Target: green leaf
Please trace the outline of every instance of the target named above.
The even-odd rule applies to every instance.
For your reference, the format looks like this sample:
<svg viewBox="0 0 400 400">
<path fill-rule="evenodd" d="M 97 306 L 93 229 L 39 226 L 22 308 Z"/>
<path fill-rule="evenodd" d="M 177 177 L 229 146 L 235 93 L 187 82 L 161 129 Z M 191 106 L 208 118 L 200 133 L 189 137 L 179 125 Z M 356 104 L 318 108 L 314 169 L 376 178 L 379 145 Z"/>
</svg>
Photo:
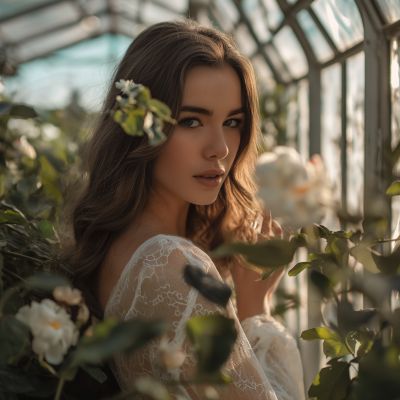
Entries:
<svg viewBox="0 0 400 400">
<path fill-rule="evenodd" d="M 345 343 L 341 339 L 339 334 L 335 333 L 333 337 L 324 340 L 323 347 L 323 351 L 326 357 L 336 358 L 340 358 L 350 354 L 354 354 L 355 350 L 356 341 L 352 337 L 350 333 L 347 337 L 347 343 L 351 351 L 350 352 Z"/>
<path fill-rule="evenodd" d="M 263 268 L 280 267 L 284 266 L 292 261 L 294 254 L 297 249 L 297 245 L 292 242 L 289 242 L 285 240 L 271 239 L 266 242 L 253 244 L 241 243 L 224 244 L 211 252 L 211 257 L 219 257 L 236 254 L 241 254 L 249 263 Z"/>
<path fill-rule="evenodd" d="M 208 315 L 195 317 L 189 320 L 186 324 L 186 332 L 188 337 L 195 346 L 198 361 L 197 365 L 198 367 L 197 376 L 203 376 L 212 375 L 219 372 L 219 370 L 229 357 L 237 337 L 237 332 L 235 328 L 234 321 L 221 315 Z"/>
<path fill-rule="evenodd" d="M 373 317 L 377 314 L 378 310 L 376 309 L 367 309 L 356 311 L 355 312 L 351 303 L 347 301 L 340 301 L 337 305 L 337 309 L 338 331 L 342 338 L 346 337 L 349 332 L 358 330 L 361 326 L 365 324 Z"/>
<path fill-rule="evenodd" d="M 127 321 L 120 321 L 111 318 L 97 324 L 93 327 L 93 335 L 90 337 L 83 337 L 78 344 L 78 347 L 73 354 L 73 364 L 78 365 L 85 363 L 95 364 L 111 358 L 115 353 L 119 352 L 132 353 L 165 331 L 168 325 L 167 322 L 159 320 L 153 321 L 142 321 L 138 319 L 134 319 Z"/>
<path fill-rule="evenodd" d="M 41 166 L 40 175 L 41 181 L 44 185 L 44 183 L 49 183 L 53 185 L 57 183 L 57 180 L 58 174 L 56 170 L 46 157 L 42 156 L 39 159 L 39 161 Z"/>
<path fill-rule="evenodd" d="M 52 292 L 55 287 L 60 286 L 70 286 L 70 282 L 64 276 L 56 274 L 47 274 L 42 273 L 35 275 L 28 279 L 27 284 L 32 288 L 48 292 Z"/>
<path fill-rule="evenodd" d="M 335 333 L 331 332 L 328 328 L 324 327 L 316 327 L 318 328 L 313 328 L 302 332 L 302 333 L 300 337 L 304 340 L 308 341 L 319 340 L 327 339 L 335 337 Z"/>
<path fill-rule="evenodd" d="M 354 333 L 353 338 L 359 342 L 360 343 L 360 347 L 358 349 L 357 354 L 357 358 L 360 358 L 365 356 L 370 350 L 372 346 L 375 339 L 375 332 L 370 330 L 366 327 L 362 327 L 361 329 Z"/>
<path fill-rule="evenodd" d="M 373 257 L 373 255 L 369 247 L 363 243 L 361 242 L 358 244 L 350 249 L 350 254 L 360 263 L 367 269 L 371 272 L 374 273 L 379 273 L 379 269 L 378 269 Z"/>
<path fill-rule="evenodd" d="M 364 237 L 370 238 L 379 239 L 383 237 L 387 229 L 388 222 L 387 221 L 383 216 L 374 216 L 372 217 L 366 217 L 363 221 L 362 225 L 364 230 Z"/>
<path fill-rule="evenodd" d="M 400 261 L 400 246 L 395 251 L 388 256 L 378 255 L 374 253 L 371 253 L 373 259 L 379 271 L 380 271 L 386 275 L 396 275 L 399 273 Z"/>
<path fill-rule="evenodd" d="M 262 276 L 261 280 L 264 280 L 271 276 L 278 268 L 271 268 L 271 269 L 264 273 Z"/>
<path fill-rule="evenodd" d="M 46 220 L 41 220 L 38 225 L 42 234 L 45 238 L 50 238 L 54 236 L 54 232 L 53 227 L 51 222 Z"/>
<path fill-rule="evenodd" d="M 30 107 L 23 105 L 13 105 L 12 109 L 9 111 L 8 115 L 15 117 L 20 117 L 25 119 L 34 118 L 38 116 L 34 109 Z"/>
<path fill-rule="evenodd" d="M 329 362 L 330 366 L 322 369 L 309 389 L 308 394 L 310 398 L 315 398 L 318 400 L 342 400 L 346 397 L 348 388 L 351 383 L 349 373 L 349 369 L 350 365 L 346 362 L 340 362 L 334 359 Z"/>
<path fill-rule="evenodd" d="M 359 230 L 357 230 L 349 239 L 352 243 L 356 244 L 360 243 L 361 239 L 362 232 Z"/>
<path fill-rule="evenodd" d="M 155 99 L 151 99 L 149 102 L 149 109 L 160 118 L 166 122 L 173 123 L 177 122 L 171 117 L 171 111 L 168 106 L 164 103 L 160 101 Z"/>
<path fill-rule="evenodd" d="M 128 111 L 126 115 L 128 116 L 126 118 L 121 124 L 122 127 L 127 134 L 134 136 L 143 136 L 143 131 L 144 119 L 147 112 L 143 109 L 139 108 L 135 108 Z"/>
<path fill-rule="evenodd" d="M 311 274 L 311 280 L 321 293 L 322 296 L 327 298 L 331 297 L 333 293 L 332 290 L 332 286 L 330 280 L 324 275 L 317 271 L 312 271 Z"/>
<path fill-rule="evenodd" d="M 295 244 L 299 247 L 303 247 L 307 246 L 308 243 L 307 238 L 305 234 L 297 234 L 291 238 L 291 241 L 295 242 Z"/>
<path fill-rule="evenodd" d="M 106 381 L 107 380 L 107 376 L 100 368 L 85 364 L 84 363 L 80 365 L 81 368 L 93 378 L 99 382 L 102 383 Z"/>
<path fill-rule="evenodd" d="M 335 258 L 340 266 L 347 265 L 348 261 L 349 252 L 349 248 L 347 243 L 347 239 L 343 239 L 335 237 L 334 235 L 330 235 L 328 238 L 328 243 L 327 248 L 329 248 L 329 253 L 334 254 Z M 326 251 L 328 254 L 328 249 Z"/>
<path fill-rule="evenodd" d="M 304 262 L 297 263 L 288 273 L 289 276 L 296 276 L 301 272 L 306 269 L 309 268 L 319 267 L 321 264 L 318 259 L 318 261 Z"/>
<path fill-rule="evenodd" d="M 315 224 L 309 226 L 301 228 L 300 232 L 305 234 L 312 239 L 315 240 L 319 239 L 321 234 L 321 228 L 319 228 L 319 226 Z"/>
<path fill-rule="evenodd" d="M 386 192 L 386 195 L 391 197 L 400 195 L 400 182 L 393 182 L 389 187 Z"/>
<path fill-rule="evenodd" d="M 212 277 L 211 275 L 207 274 L 199 268 L 187 265 L 184 271 L 184 278 L 186 283 L 198 290 L 205 298 L 225 308 L 227 304 L 232 293 L 232 291 L 230 287 L 224 283 Z"/>
<path fill-rule="evenodd" d="M 324 353 L 327 357 L 338 358 L 351 354 L 348 350 L 346 346 L 342 341 L 340 335 L 337 333 L 331 332 L 328 328 L 322 327 L 318 327 L 303 331 L 300 337 L 304 340 L 308 341 L 319 340 L 324 340 L 323 347 Z M 354 354 L 355 340 L 348 336 L 349 345 Z"/>
<path fill-rule="evenodd" d="M 12 210 L 8 210 L 4 211 L 5 210 L 0 210 L 0 224 L 11 224 L 26 225 L 27 221 L 23 214 Z"/>
<path fill-rule="evenodd" d="M 45 193 L 47 197 L 58 202 L 62 201 L 62 195 L 58 187 L 49 182 L 47 182 L 43 184 L 43 188 Z"/>
<path fill-rule="evenodd" d="M 20 351 L 24 344 L 25 340 L 28 336 L 30 331 L 28 326 L 18 320 L 13 316 L 5 316 L 0 319 L 0 368 L 4 368 L 8 362 L 11 357 L 16 355 Z"/>
</svg>

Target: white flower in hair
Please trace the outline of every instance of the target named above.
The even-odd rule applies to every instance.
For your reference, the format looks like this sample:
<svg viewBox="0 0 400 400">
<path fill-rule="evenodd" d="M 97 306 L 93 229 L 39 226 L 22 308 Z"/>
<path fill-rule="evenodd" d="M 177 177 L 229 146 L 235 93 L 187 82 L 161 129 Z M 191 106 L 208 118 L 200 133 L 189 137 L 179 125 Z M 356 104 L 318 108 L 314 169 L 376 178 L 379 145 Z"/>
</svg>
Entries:
<svg viewBox="0 0 400 400">
<path fill-rule="evenodd" d="M 29 326 L 33 336 L 32 347 L 33 352 L 39 356 L 39 360 L 42 361 L 44 357 L 49 364 L 58 365 L 63 361 L 65 355 L 70 347 L 77 344 L 79 333 L 66 310 L 50 299 L 44 299 L 39 303 L 33 300 L 30 306 L 26 305 L 20 308 L 15 317 L 20 321 Z"/>
</svg>

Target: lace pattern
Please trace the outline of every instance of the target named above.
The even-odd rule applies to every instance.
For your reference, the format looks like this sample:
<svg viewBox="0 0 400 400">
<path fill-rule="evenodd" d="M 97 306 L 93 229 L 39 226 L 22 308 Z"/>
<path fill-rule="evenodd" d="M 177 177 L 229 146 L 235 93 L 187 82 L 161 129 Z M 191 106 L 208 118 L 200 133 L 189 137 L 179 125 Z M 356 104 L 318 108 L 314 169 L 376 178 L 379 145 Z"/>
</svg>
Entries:
<svg viewBox="0 0 400 400">
<path fill-rule="evenodd" d="M 207 254 L 197 247 L 189 240 L 177 236 L 157 235 L 143 243 L 136 251 L 124 269 L 110 296 L 105 309 L 104 316 L 126 320 L 136 317 L 152 319 L 159 318 L 170 320 L 171 324 L 166 336 L 171 347 L 180 346 L 186 355 L 185 361 L 180 367 L 164 372 L 159 365 L 158 350 L 161 338 L 157 338 L 132 355 L 116 355 L 110 364 L 112 370 L 122 390 L 128 390 L 139 376 L 150 376 L 160 381 L 175 379 L 185 380 L 193 378 L 196 372 L 196 361 L 193 346 L 184 333 L 187 320 L 195 316 L 212 314 L 217 312 L 235 320 L 238 337 L 231 355 L 225 366 L 230 372 L 234 383 L 219 389 L 220 399 L 239 400 L 253 399 L 284 400 L 304 400 L 304 394 L 300 357 L 295 341 L 283 327 L 276 322 L 268 322 L 260 316 L 249 318 L 242 322 L 246 329 L 247 337 L 238 320 L 231 301 L 225 309 L 207 300 L 195 289 L 185 283 L 183 277 L 184 267 L 188 264 L 198 267 L 215 278 L 223 281 L 214 264 Z M 176 396 L 181 395 L 184 399 L 197 400 L 206 398 L 204 392 L 206 385 L 186 385 L 170 388 L 170 393 Z M 250 344 L 254 341 L 254 352 Z"/>
</svg>

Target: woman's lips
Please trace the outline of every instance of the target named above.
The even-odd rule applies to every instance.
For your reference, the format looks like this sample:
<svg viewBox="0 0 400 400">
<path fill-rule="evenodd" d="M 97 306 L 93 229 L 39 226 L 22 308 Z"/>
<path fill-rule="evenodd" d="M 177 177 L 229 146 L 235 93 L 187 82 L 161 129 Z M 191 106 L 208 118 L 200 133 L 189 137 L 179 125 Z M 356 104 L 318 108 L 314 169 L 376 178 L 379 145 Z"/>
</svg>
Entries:
<svg viewBox="0 0 400 400">
<path fill-rule="evenodd" d="M 214 178 L 207 178 L 199 176 L 196 176 L 194 177 L 198 182 L 207 187 L 218 187 L 222 182 L 222 175 L 220 175 Z"/>
</svg>

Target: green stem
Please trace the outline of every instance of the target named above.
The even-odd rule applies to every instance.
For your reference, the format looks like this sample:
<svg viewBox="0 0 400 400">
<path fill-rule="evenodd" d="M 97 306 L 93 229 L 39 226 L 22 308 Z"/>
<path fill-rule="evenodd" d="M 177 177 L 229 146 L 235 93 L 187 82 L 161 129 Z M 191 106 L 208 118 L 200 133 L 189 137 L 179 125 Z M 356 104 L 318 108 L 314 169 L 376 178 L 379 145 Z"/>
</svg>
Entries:
<svg viewBox="0 0 400 400">
<path fill-rule="evenodd" d="M 16 278 L 26 283 L 27 281 L 25 279 L 11 271 L 11 270 L 8 269 L 3 267 L 3 271 L 4 271 Z"/>
<path fill-rule="evenodd" d="M 54 400 L 60 400 L 63 387 L 65 382 L 65 378 L 60 378 L 55 395 Z"/>
<path fill-rule="evenodd" d="M 348 350 L 353 356 L 354 358 L 354 354 L 351 350 L 350 346 L 349 346 L 347 341 L 347 337 L 346 336 L 344 343 L 345 341 L 345 344 Z"/>
<path fill-rule="evenodd" d="M 31 257 L 21 254 L 7 251 L 1 250 L 0 252 L 5 255 L 9 255 L 15 257 L 24 259 L 37 263 L 43 264 L 44 261 Z"/>
</svg>

